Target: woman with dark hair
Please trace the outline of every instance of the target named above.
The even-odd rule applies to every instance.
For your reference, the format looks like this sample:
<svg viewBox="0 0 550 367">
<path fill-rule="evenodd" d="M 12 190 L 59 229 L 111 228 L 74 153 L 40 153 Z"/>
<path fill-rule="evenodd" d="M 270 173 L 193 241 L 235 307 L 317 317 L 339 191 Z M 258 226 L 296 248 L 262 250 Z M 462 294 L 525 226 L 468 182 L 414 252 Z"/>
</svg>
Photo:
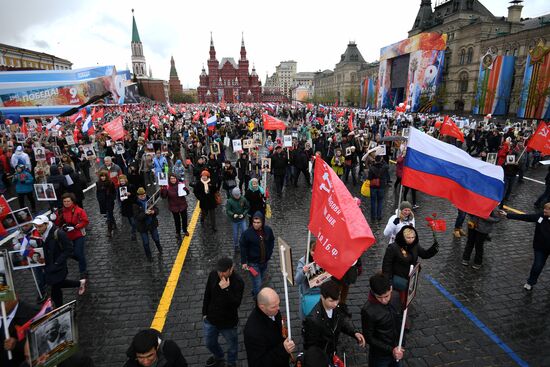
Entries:
<svg viewBox="0 0 550 367">
<path fill-rule="evenodd" d="M 228 160 L 224 162 L 224 164 L 222 172 L 222 182 L 223 182 L 222 186 L 225 191 L 226 189 L 227 197 L 228 199 L 229 197 L 232 189 L 237 186 L 236 180 L 237 174 L 235 167 L 233 166 L 229 160 Z"/>
<path fill-rule="evenodd" d="M 113 183 L 109 178 L 108 172 L 103 170 L 99 172 L 99 179 L 96 184 L 96 197 L 98 201 L 100 209 L 100 213 L 106 216 L 107 224 L 107 237 L 112 237 L 112 232 L 115 226 L 114 209 L 114 204 L 116 197 L 116 189 Z"/>
<path fill-rule="evenodd" d="M 120 209 L 122 217 L 127 217 L 131 227 L 131 240 L 136 242 L 136 231 L 137 231 L 135 219 L 133 215 L 133 205 L 135 202 L 137 197 L 136 192 L 138 186 L 130 183 L 126 175 L 120 175 L 118 179 L 120 184 L 119 188 L 119 192 L 117 197 L 120 202 Z M 127 193 L 123 196 L 119 194 L 123 191 Z"/>
<path fill-rule="evenodd" d="M 173 216 L 176 230 L 176 237 L 180 242 L 183 234 L 184 237 L 189 235 L 187 228 L 187 212 L 188 204 L 185 197 L 189 194 L 189 190 L 185 185 L 183 188 L 185 195 L 180 196 L 179 187 L 180 182 L 176 174 L 173 173 L 169 175 L 168 182 L 168 186 L 163 186 L 161 189 L 161 197 L 168 200 L 169 209 Z"/>
</svg>

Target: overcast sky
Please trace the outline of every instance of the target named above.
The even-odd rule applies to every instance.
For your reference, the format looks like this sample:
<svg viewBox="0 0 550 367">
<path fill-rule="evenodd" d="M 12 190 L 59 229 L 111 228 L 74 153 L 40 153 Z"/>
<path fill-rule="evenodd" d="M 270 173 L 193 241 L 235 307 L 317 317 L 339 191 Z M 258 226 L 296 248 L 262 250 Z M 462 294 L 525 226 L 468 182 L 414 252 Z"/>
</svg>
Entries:
<svg viewBox="0 0 550 367">
<path fill-rule="evenodd" d="M 208 60 L 210 35 L 212 30 L 218 61 L 223 57 L 239 58 L 241 35 L 243 31 L 250 67 L 254 63 L 263 83 L 266 73 L 272 74 L 281 60 L 295 60 L 299 71 L 314 71 L 334 68 L 349 41 L 355 41 L 366 61 L 376 61 L 380 48 L 405 38 L 415 19 L 421 0 L 364 0 L 314 1 L 286 0 L 266 1 L 238 0 L 228 1 L 212 0 L 194 1 L 96 0 L 92 1 L 56 0 L 30 0 L 18 1 L 0 0 L 3 15 L 0 24 L 0 43 L 46 52 L 71 61 L 74 68 L 102 65 L 114 65 L 119 69 L 131 68 L 131 37 L 133 8 L 148 67 L 152 67 L 153 77 L 169 80 L 170 56 L 174 56 L 179 77 L 184 89 L 197 87 L 202 66 Z M 536 17 L 550 12 L 549 0 L 525 0 L 522 17 Z M 506 16 L 508 3 L 504 0 L 481 0 L 494 15 Z"/>
</svg>

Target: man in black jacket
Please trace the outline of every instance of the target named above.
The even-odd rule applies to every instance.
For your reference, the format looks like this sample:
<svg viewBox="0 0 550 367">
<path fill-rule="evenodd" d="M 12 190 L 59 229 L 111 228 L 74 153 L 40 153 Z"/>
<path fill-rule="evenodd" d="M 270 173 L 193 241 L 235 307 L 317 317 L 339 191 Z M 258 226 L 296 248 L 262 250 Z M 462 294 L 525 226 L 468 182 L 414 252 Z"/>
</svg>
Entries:
<svg viewBox="0 0 550 367">
<path fill-rule="evenodd" d="M 229 258 L 225 257 L 218 260 L 216 270 L 211 271 L 209 275 L 203 299 L 203 304 L 202 311 L 204 327 L 205 342 L 208 349 L 213 355 L 207 362 L 207 366 L 224 366 L 224 353 L 218 342 L 218 337 L 221 333 L 228 345 L 227 358 L 227 367 L 233 367 L 237 365 L 238 347 L 238 337 L 237 333 L 238 315 L 238 309 L 241 303 L 244 289 L 244 280 L 236 273 L 234 273 L 234 266 L 233 261 Z"/>
<path fill-rule="evenodd" d="M 63 297 L 62 288 L 79 288 L 78 294 L 83 295 L 86 289 L 86 278 L 79 281 L 65 279 L 68 274 L 67 259 L 73 255 L 73 245 L 64 231 L 58 228 L 44 215 L 38 215 L 32 222 L 39 233 L 43 241 L 45 264 L 44 270 L 46 283 L 51 286 L 51 297 L 55 307 L 61 307 L 63 304 Z"/>
<path fill-rule="evenodd" d="M 321 299 L 312 310 L 303 323 L 304 341 L 304 349 L 309 349 L 310 347 L 317 346 L 324 350 L 328 357 L 332 359 L 333 355 L 337 353 L 337 348 L 340 332 L 356 339 L 361 347 L 365 347 L 365 340 L 362 334 L 355 330 L 352 324 L 348 320 L 339 305 L 340 294 L 341 290 L 339 285 L 333 279 L 322 284 L 320 288 L 321 294 Z"/>
<path fill-rule="evenodd" d="M 252 226 L 247 229 L 241 236 L 240 243 L 241 259 L 242 269 L 245 270 L 253 269 L 254 276 L 251 271 L 252 291 L 252 296 L 256 297 L 262 284 L 269 260 L 272 255 L 274 247 L 274 235 L 271 227 L 264 224 L 264 217 L 259 210 L 252 216 Z"/>
<path fill-rule="evenodd" d="M 281 194 L 284 183 L 285 174 L 287 169 L 288 163 L 288 156 L 283 153 L 282 147 L 279 145 L 275 147 L 275 151 L 271 157 L 271 169 L 274 176 L 275 186 L 276 184 L 276 190 L 277 194 Z"/>
<path fill-rule="evenodd" d="M 370 279 L 370 290 L 367 301 L 364 305 L 361 311 L 362 328 L 366 341 L 369 345 L 369 366 L 380 366 L 397 367 L 402 365 L 395 360 L 402 360 L 404 353 L 404 349 L 398 347 L 399 341 L 401 321 L 401 306 L 398 293 L 392 290 L 390 279 L 382 273 L 374 274 Z"/>
<path fill-rule="evenodd" d="M 248 367 L 288 367 L 290 354 L 295 350 L 295 343 L 290 339 L 284 338 L 282 332 L 282 318 L 279 309 L 280 299 L 277 293 L 271 288 L 263 288 L 259 293 L 257 299 L 257 305 L 251 313 L 244 328 L 244 341 L 247 354 L 248 363 Z"/>
<path fill-rule="evenodd" d="M 33 306 L 24 302 L 21 302 L 17 299 L 5 302 L 6 308 L 9 336 L 8 338 L 4 340 L 4 325 L 0 317 L 0 333 L 2 340 L 0 348 L 0 366 L 5 367 L 19 367 L 25 360 L 24 345 L 25 347 L 26 337 L 20 341 L 18 339 L 16 330 L 16 326 L 21 326 L 33 318 L 39 310 Z M 7 351 L 9 349 L 12 353 L 12 359 L 8 360 Z"/>
<path fill-rule="evenodd" d="M 139 332 L 135 335 L 127 352 L 128 359 L 123 367 L 188 367 L 187 363 L 179 347 L 174 341 L 170 340 L 162 341 L 160 332 L 154 329 L 146 329 Z"/>
</svg>

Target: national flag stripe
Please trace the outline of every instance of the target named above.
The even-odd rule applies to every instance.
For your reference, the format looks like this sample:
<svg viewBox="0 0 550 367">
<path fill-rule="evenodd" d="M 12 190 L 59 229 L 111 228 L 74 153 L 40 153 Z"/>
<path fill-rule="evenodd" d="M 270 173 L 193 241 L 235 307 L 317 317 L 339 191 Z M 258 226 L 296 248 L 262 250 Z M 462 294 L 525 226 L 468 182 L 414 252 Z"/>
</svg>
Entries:
<svg viewBox="0 0 550 367">
<path fill-rule="evenodd" d="M 403 174 L 403 185 L 409 187 L 422 187 L 422 191 L 430 195 L 444 198 L 450 201 L 459 209 L 465 212 L 475 214 L 482 212 L 490 212 L 498 205 L 499 201 L 490 199 L 475 192 L 467 189 L 456 182 L 449 178 L 420 171 L 408 167 L 404 167 Z M 407 156 L 409 156 L 409 149 L 407 149 Z"/>
</svg>

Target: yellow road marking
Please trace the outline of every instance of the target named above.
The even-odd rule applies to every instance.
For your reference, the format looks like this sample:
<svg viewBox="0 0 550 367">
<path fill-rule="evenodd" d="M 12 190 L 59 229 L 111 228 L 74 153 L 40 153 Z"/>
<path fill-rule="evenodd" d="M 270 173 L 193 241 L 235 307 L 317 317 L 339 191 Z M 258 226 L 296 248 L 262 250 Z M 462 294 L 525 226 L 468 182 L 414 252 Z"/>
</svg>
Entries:
<svg viewBox="0 0 550 367">
<path fill-rule="evenodd" d="M 200 211 L 198 203 L 197 204 L 192 215 L 188 228 L 189 235 L 184 238 L 181 245 L 164 290 L 155 315 L 151 325 L 151 328 L 155 329 L 161 332 L 163 330 L 173 297 L 175 292 L 188 250 L 198 219 Z"/>
<path fill-rule="evenodd" d="M 519 210 L 509 207 L 505 205 L 504 204 L 503 208 L 510 211 L 515 213 L 518 214 L 524 214 L 526 213 Z"/>
</svg>

